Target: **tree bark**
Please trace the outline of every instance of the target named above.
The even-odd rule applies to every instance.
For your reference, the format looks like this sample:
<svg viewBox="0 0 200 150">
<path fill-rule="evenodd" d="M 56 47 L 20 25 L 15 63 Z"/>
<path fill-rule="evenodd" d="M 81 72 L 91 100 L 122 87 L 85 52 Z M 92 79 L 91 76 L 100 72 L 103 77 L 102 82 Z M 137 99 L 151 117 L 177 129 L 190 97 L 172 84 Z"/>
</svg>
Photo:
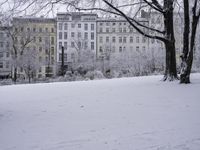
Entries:
<svg viewBox="0 0 200 150">
<path fill-rule="evenodd" d="M 194 5 L 192 13 L 193 13 L 192 20 L 192 24 L 191 28 L 192 30 L 190 39 L 189 36 L 190 30 L 189 13 L 189 4 L 188 0 L 184 0 L 184 18 L 185 22 L 184 27 L 184 34 L 183 41 L 184 39 L 183 55 L 181 56 L 182 60 L 181 64 L 181 68 L 180 83 L 186 83 L 184 84 L 190 83 L 190 75 L 192 67 L 193 59 L 193 55 L 195 44 L 195 39 L 197 27 L 199 20 L 200 14 L 196 15 L 197 4 L 197 0 L 194 1 Z"/>
<path fill-rule="evenodd" d="M 165 0 L 164 3 L 164 8 L 166 8 L 166 12 L 164 12 L 164 25 L 166 33 L 165 36 L 168 41 L 164 42 L 166 50 L 166 62 L 164 78 L 163 80 L 165 81 L 167 80 L 172 81 L 178 79 L 177 71 L 176 66 L 176 57 L 175 40 L 174 33 L 173 16 L 173 0 Z"/>
</svg>

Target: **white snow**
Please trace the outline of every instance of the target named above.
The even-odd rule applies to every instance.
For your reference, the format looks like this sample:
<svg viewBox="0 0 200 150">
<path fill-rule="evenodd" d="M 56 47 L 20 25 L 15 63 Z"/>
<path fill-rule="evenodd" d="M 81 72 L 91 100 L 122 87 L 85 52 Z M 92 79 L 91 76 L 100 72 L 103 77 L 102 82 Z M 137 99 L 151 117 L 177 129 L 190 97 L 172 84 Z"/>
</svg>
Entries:
<svg viewBox="0 0 200 150">
<path fill-rule="evenodd" d="M 186 85 L 181 85 L 177 82 L 160 82 L 161 76 L 140 77 L 105 80 L 73 82 L 24 85 L 0 86 L 0 150 L 200 150 L 200 74 L 192 74 L 192 84 Z"/>
</svg>

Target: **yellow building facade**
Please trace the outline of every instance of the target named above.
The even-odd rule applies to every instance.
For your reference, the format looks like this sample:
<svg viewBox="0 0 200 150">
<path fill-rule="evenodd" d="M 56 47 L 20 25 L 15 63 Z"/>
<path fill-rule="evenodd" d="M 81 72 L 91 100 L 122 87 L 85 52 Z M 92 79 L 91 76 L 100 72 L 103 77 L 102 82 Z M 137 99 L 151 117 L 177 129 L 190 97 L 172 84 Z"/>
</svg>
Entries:
<svg viewBox="0 0 200 150">
<path fill-rule="evenodd" d="M 20 18 L 14 18 L 13 21 L 13 28 L 12 32 L 13 40 L 13 53 L 14 59 L 13 67 L 17 69 L 17 73 L 19 77 L 27 78 L 28 75 L 32 78 L 37 78 L 54 77 L 56 74 L 56 52 L 57 54 L 56 45 L 56 20 L 51 18 L 22 18 L 18 17 Z"/>
</svg>

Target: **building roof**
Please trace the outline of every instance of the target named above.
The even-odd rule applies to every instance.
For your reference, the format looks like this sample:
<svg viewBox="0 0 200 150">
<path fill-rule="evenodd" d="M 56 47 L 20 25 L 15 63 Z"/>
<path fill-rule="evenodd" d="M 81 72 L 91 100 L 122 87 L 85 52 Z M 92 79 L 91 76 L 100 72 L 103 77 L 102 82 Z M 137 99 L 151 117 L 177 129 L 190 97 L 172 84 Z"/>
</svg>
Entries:
<svg viewBox="0 0 200 150">
<path fill-rule="evenodd" d="M 78 12 L 60 12 L 56 14 L 58 15 L 56 16 L 61 15 L 68 15 L 73 16 L 80 15 L 85 16 L 83 15 L 88 16 L 97 16 L 97 14 L 96 13 L 92 13 Z"/>
<path fill-rule="evenodd" d="M 41 23 L 55 23 L 56 21 L 56 19 L 55 18 L 51 18 L 37 17 L 14 17 L 13 20 L 13 22 L 30 22 L 35 23 L 33 22 L 38 23 L 38 22 Z"/>
</svg>

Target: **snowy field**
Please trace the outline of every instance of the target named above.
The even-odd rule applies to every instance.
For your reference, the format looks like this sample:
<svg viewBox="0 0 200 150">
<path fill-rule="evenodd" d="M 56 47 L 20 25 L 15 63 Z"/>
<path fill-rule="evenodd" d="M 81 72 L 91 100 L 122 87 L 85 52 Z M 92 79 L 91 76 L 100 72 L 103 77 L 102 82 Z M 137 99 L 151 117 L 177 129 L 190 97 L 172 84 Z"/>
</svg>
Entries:
<svg viewBox="0 0 200 150">
<path fill-rule="evenodd" d="M 161 76 L 115 79 L 108 80 L 88 81 L 64 83 L 55 83 L 26 85 L 0 86 L 0 150 L 200 150 L 200 74 L 193 74 L 192 79 L 193 84 L 187 85 L 181 85 L 177 82 L 160 82 Z"/>
</svg>

